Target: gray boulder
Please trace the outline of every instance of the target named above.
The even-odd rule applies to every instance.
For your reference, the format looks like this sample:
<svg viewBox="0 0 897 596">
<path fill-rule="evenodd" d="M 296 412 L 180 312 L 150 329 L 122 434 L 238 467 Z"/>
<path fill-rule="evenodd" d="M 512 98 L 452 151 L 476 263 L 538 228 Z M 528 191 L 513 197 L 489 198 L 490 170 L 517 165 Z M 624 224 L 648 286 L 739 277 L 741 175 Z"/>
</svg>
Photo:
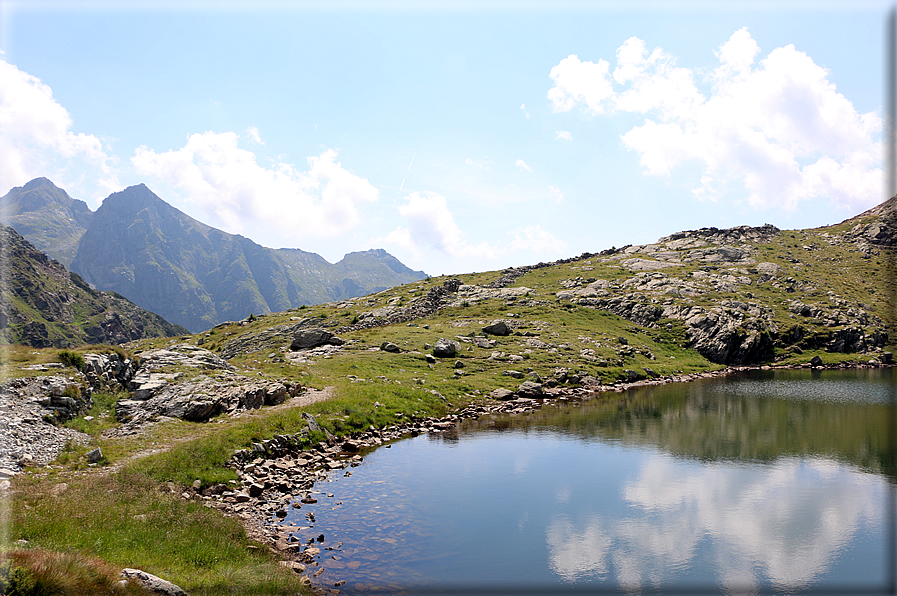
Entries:
<svg viewBox="0 0 897 596">
<path fill-rule="evenodd" d="M 507 400 L 512 398 L 514 394 L 513 392 L 507 389 L 503 388 L 498 388 L 494 390 L 488 395 L 493 399 L 498 400 Z"/>
<path fill-rule="evenodd" d="M 389 341 L 386 341 L 381 344 L 380 349 L 382 351 L 393 353 L 399 353 L 400 351 L 399 346 Z"/>
<path fill-rule="evenodd" d="M 478 347 L 485 349 L 493 348 L 496 344 L 496 341 L 483 337 L 472 337 L 472 343 Z"/>
<path fill-rule="evenodd" d="M 290 348 L 292 350 L 297 350 L 313 348 L 325 345 L 342 345 L 343 341 L 332 333 L 322 328 L 312 328 L 303 330 L 296 333 L 293 338 Z"/>
<path fill-rule="evenodd" d="M 448 340 L 441 337 L 435 344 L 433 350 L 433 355 L 438 358 L 448 358 L 455 357 L 458 352 L 460 352 L 460 344 L 453 340 Z"/>
<path fill-rule="evenodd" d="M 130 579 L 153 593 L 168 596 L 187 596 L 187 593 L 180 587 L 168 581 L 138 569 L 125 568 L 119 573 L 125 583 Z"/>
<path fill-rule="evenodd" d="M 543 389 L 541 384 L 530 381 L 524 381 L 518 388 L 516 393 L 519 397 L 530 398 L 538 398 L 543 396 Z"/>
<path fill-rule="evenodd" d="M 491 335 L 506 336 L 510 335 L 512 332 L 511 328 L 503 321 L 499 321 L 497 322 L 482 328 L 483 332 Z"/>
</svg>

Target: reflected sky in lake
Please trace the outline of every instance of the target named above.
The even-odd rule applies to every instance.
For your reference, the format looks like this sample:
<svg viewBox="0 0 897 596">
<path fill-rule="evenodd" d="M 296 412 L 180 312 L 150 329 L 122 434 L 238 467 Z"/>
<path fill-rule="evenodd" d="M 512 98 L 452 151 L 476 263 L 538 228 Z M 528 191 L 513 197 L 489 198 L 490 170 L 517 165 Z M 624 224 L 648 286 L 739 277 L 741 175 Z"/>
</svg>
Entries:
<svg viewBox="0 0 897 596">
<path fill-rule="evenodd" d="M 830 571 L 846 547 L 860 537 L 867 539 L 882 525 L 888 485 L 883 479 L 839 466 L 829 461 L 787 459 L 774 464 L 738 466 L 726 463 L 695 466 L 664 454 L 652 454 L 645 457 L 635 479 L 623 483 L 619 492 L 627 512 L 621 516 L 606 516 L 599 511 L 581 512 L 586 517 L 578 521 L 565 514 L 556 514 L 545 531 L 552 571 L 570 583 L 590 577 L 606 577 L 613 570 L 617 584 L 630 588 L 668 585 L 686 575 L 695 584 L 694 570 L 701 568 L 703 579 L 738 591 L 765 585 L 780 589 L 804 589 Z M 856 585 L 872 580 L 865 571 L 841 579 L 844 584 Z"/>
<path fill-rule="evenodd" d="M 800 385 L 784 400 L 755 395 L 756 387 L 729 389 L 724 381 L 635 391 L 566 408 L 547 408 L 531 416 L 488 416 L 464 425 L 457 433 L 404 440 L 369 454 L 349 478 L 336 473 L 316 488 L 320 502 L 289 513 L 298 540 L 325 534 L 318 581 L 323 586 L 343 579 L 342 593 L 363 593 L 375 588 L 397 591 L 409 586 L 479 587 L 553 592 L 579 588 L 628 593 L 672 588 L 731 593 L 884 590 L 890 577 L 888 508 L 894 488 L 890 467 L 894 451 L 882 422 L 887 406 L 875 399 L 806 400 Z M 756 386 L 783 379 L 747 379 Z M 863 385 L 832 376 L 861 392 Z M 304 515 L 310 511 L 317 517 L 312 528 Z"/>
</svg>

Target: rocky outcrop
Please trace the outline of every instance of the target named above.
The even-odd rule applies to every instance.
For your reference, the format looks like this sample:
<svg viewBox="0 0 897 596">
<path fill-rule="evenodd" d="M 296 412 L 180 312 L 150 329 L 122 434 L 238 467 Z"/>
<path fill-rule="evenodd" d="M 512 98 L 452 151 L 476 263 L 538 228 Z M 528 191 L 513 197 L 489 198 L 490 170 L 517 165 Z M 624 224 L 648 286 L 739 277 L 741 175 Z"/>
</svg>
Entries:
<svg viewBox="0 0 897 596">
<path fill-rule="evenodd" d="M 156 377 L 159 383 L 152 383 L 129 399 L 120 400 L 116 405 L 116 417 L 120 422 L 129 423 L 132 428 L 160 417 L 173 417 L 195 422 L 203 422 L 220 414 L 260 408 L 266 405 L 277 405 L 298 394 L 303 388 L 299 385 L 287 385 L 278 381 L 257 381 L 241 375 L 230 373 L 213 377 L 203 376 L 175 383 L 177 376 L 170 378 Z"/>
<path fill-rule="evenodd" d="M 413 299 L 408 306 L 395 306 L 362 313 L 359 316 L 359 322 L 338 328 L 336 333 L 342 333 L 388 325 L 399 324 L 431 316 L 443 308 L 453 303 L 453 295 L 457 293 L 462 286 L 461 280 L 451 279 L 429 290 L 426 295 Z"/>
<path fill-rule="evenodd" d="M 238 355 L 265 350 L 279 349 L 292 340 L 295 335 L 301 330 L 320 326 L 325 320 L 321 318 L 299 317 L 293 317 L 297 322 L 272 327 L 259 332 L 252 332 L 244 334 L 226 343 L 219 353 L 222 358 L 229 360 Z"/>
<path fill-rule="evenodd" d="M 92 403 L 90 389 L 67 376 L 54 375 L 42 377 L 16 379 L 0 386 L 0 479 L 15 474 L 24 465 L 46 465 L 56 458 L 69 442 L 86 444 L 91 438 L 87 435 L 64 427 L 58 424 L 86 412 Z"/>
<path fill-rule="evenodd" d="M 104 343 L 115 344 L 141 338 L 183 334 L 187 329 L 169 323 L 157 315 L 146 311 L 116 294 L 95 291 L 76 274 L 67 272 L 63 265 L 39 251 L 14 230 L 0 225 L 0 244 L 3 248 L 5 261 L 4 278 L 0 284 L 0 342 L 30 345 L 34 347 L 67 347 L 89 343 Z"/>
<path fill-rule="evenodd" d="M 128 426 L 122 433 L 133 432 L 146 422 L 163 417 L 172 417 L 201 423 L 217 415 L 279 404 L 299 393 L 302 386 L 269 380 L 265 381 L 251 379 L 235 372 L 233 366 L 217 355 L 203 348 L 188 343 L 140 354 L 140 364 L 128 382 L 128 387 L 133 393 L 129 398 L 120 400 L 116 403 L 116 418 Z"/>
<path fill-rule="evenodd" d="M 326 345 L 342 345 L 343 340 L 336 336 L 331 332 L 322 328 L 312 328 L 299 331 L 294 336 L 290 346 L 290 350 L 301 350 L 314 348 Z"/>
</svg>

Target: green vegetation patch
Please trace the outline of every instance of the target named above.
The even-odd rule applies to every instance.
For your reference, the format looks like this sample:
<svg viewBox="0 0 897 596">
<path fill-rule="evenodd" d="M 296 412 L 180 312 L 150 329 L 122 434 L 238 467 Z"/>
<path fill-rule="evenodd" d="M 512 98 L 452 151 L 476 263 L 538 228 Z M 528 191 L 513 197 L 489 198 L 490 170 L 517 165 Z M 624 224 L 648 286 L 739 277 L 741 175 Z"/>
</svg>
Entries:
<svg viewBox="0 0 897 596">
<path fill-rule="evenodd" d="M 280 566 L 263 547 L 248 539 L 240 523 L 194 501 L 183 501 L 167 487 L 142 474 L 124 471 L 120 473 L 69 478 L 64 489 L 52 481 L 29 480 L 16 484 L 22 494 L 13 502 L 14 522 L 10 537 L 12 541 L 24 539 L 44 550 L 71 553 L 81 558 L 99 558 L 119 568 L 136 567 L 174 582 L 193 596 L 205 594 L 295 594 L 301 587 L 299 578 Z"/>
</svg>

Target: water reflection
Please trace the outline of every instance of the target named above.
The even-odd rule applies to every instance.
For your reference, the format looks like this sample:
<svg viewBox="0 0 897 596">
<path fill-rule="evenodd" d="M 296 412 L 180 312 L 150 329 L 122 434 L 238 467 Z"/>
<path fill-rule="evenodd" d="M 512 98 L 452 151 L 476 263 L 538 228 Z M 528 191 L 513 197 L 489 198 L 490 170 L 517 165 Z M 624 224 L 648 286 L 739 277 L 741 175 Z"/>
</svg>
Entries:
<svg viewBox="0 0 897 596">
<path fill-rule="evenodd" d="M 805 589 L 829 570 L 840 551 L 863 531 L 880 526 L 887 495 L 887 483 L 868 474 L 844 468 L 826 460 L 785 459 L 769 465 L 736 465 L 720 463 L 697 467 L 662 453 L 645 458 L 637 477 L 621 486 L 621 497 L 629 509 L 623 516 L 613 517 L 592 511 L 579 525 L 567 515 L 556 516 L 545 530 L 551 569 L 567 582 L 606 577 L 613 570 L 617 584 L 628 589 L 670 585 L 688 570 L 690 581 L 695 582 L 694 570 L 703 569 L 704 579 L 734 591 L 748 591 L 764 585 L 780 589 Z M 875 580 L 861 574 L 850 578 L 851 583 Z"/>
<path fill-rule="evenodd" d="M 304 506 L 284 520 L 302 527 L 307 512 L 315 513 L 317 524 L 295 534 L 301 541 L 325 533 L 328 556 L 320 559 L 321 581 L 347 580 L 342 592 L 363 593 L 377 587 L 394 590 L 413 584 L 431 586 L 459 585 L 553 590 L 588 587 L 634 593 L 683 586 L 733 593 L 773 591 L 786 593 L 835 588 L 877 590 L 887 585 L 892 561 L 885 561 L 895 478 L 890 373 L 868 377 L 855 371 L 826 371 L 825 375 L 764 373 L 697 383 L 646 388 L 567 407 L 548 407 L 530 415 L 485 417 L 467 423 L 450 435 L 422 436 L 371 453 L 350 478 L 332 477 L 317 505 Z"/>
<path fill-rule="evenodd" d="M 897 411 L 889 403 L 895 391 L 893 369 L 873 370 L 810 370 L 756 371 L 693 383 L 641 388 L 584 403 L 578 407 L 552 407 L 527 416 L 486 418 L 470 424 L 468 430 L 518 429 L 525 432 L 554 431 L 586 441 L 611 441 L 629 445 L 650 446 L 691 459 L 701 460 L 772 461 L 786 456 L 830 458 L 897 479 L 897 466 L 893 436 Z"/>
</svg>

